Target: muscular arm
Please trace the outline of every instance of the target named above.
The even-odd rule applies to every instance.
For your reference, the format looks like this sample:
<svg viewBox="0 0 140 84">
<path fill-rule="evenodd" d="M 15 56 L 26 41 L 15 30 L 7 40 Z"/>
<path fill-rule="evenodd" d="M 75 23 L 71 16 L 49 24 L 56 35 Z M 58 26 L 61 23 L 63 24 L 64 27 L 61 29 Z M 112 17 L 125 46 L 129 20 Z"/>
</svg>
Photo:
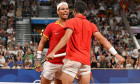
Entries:
<svg viewBox="0 0 140 84">
<path fill-rule="evenodd" d="M 38 51 L 43 51 L 46 41 L 47 43 L 48 38 L 44 36 L 42 36 L 42 37 L 39 44 L 38 49 Z"/>
<path fill-rule="evenodd" d="M 102 35 L 100 32 L 95 32 L 93 35 L 97 38 L 100 43 L 108 50 L 112 47 L 111 43 L 103 36 Z M 114 55 L 117 59 L 123 62 L 125 61 L 125 59 L 117 53 L 117 54 Z"/>
<path fill-rule="evenodd" d="M 100 32 L 96 32 L 93 34 L 102 45 L 108 50 L 112 47 L 112 46 L 108 40 L 103 36 L 102 35 Z"/>
<path fill-rule="evenodd" d="M 64 35 L 56 46 L 52 51 L 52 53 L 55 53 L 59 50 L 65 46 L 70 38 L 70 37 L 73 32 L 71 29 L 66 29 L 66 31 Z"/>
</svg>

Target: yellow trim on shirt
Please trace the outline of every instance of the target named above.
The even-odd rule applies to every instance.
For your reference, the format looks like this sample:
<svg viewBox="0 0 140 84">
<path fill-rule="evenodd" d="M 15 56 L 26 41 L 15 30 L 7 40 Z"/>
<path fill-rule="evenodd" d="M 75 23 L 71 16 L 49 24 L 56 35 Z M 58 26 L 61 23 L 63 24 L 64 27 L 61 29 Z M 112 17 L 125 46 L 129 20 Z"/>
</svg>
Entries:
<svg viewBox="0 0 140 84">
<path fill-rule="evenodd" d="M 44 34 L 42 35 L 45 36 L 46 38 L 50 38 Z"/>
<path fill-rule="evenodd" d="M 55 24 L 59 24 L 62 28 L 64 26 L 62 25 L 58 22 L 58 19 L 55 23 Z"/>
</svg>

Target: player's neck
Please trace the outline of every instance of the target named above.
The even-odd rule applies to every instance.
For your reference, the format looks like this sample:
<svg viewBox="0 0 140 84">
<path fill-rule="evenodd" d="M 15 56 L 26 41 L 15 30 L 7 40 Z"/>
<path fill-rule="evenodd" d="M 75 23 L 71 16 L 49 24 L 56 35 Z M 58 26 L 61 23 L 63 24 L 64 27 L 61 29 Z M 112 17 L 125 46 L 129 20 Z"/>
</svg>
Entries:
<svg viewBox="0 0 140 84">
<path fill-rule="evenodd" d="M 80 13 L 75 13 L 75 16 L 80 15 L 84 15 Z"/>
<path fill-rule="evenodd" d="M 64 27 L 67 19 L 60 19 L 58 20 L 59 24 L 60 24 Z"/>
</svg>

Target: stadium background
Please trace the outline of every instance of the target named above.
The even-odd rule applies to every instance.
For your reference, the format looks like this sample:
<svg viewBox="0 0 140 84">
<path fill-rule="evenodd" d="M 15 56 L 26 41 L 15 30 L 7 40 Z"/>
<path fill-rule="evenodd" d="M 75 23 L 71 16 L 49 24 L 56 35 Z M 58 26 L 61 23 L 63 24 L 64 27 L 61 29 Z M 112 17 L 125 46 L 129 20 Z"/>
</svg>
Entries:
<svg viewBox="0 0 140 84">
<path fill-rule="evenodd" d="M 118 52 L 120 54 L 125 57 L 126 61 L 123 65 L 120 64 L 115 57 L 114 57 L 105 49 L 103 47 L 94 37 L 92 38 L 91 57 L 91 66 L 93 74 L 92 74 L 96 83 L 109 83 L 107 82 L 114 83 L 139 83 L 140 63 L 140 58 L 138 54 L 139 44 L 140 40 L 139 32 L 140 34 L 140 0 L 81 0 L 85 1 L 88 7 L 86 11 L 86 15 L 87 19 L 96 24 L 101 33 L 108 39 Z M 70 13 L 69 18 L 73 17 L 72 11 L 74 2 L 80 0 L 0 0 L 0 69 L 0 82 L 32 82 L 37 79 L 41 79 L 39 78 L 40 73 L 35 72 L 35 70 L 30 70 L 32 71 L 24 70 L 35 66 L 36 51 L 41 37 L 44 30 L 48 24 L 53 22 L 57 20 L 58 16 L 56 13 L 56 8 L 57 4 L 61 1 L 65 1 L 69 3 Z M 49 46 L 49 40 L 46 44 L 44 51 L 44 55 L 45 55 Z M 136 52 L 137 56 L 132 55 Z"/>
</svg>

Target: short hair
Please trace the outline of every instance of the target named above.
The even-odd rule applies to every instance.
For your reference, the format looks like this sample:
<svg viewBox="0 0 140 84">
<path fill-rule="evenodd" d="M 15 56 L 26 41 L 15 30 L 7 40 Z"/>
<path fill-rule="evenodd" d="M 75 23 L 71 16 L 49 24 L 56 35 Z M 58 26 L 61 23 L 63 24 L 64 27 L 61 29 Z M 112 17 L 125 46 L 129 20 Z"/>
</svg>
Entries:
<svg viewBox="0 0 140 84">
<path fill-rule="evenodd" d="M 140 52 L 140 49 L 138 49 L 138 52 Z"/>
<path fill-rule="evenodd" d="M 87 8 L 87 6 L 85 2 L 81 1 L 77 1 L 76 3 L 75 1 L 74 8 L 77 14 L 78 13 L 84 14 Z"/>
</svg>

